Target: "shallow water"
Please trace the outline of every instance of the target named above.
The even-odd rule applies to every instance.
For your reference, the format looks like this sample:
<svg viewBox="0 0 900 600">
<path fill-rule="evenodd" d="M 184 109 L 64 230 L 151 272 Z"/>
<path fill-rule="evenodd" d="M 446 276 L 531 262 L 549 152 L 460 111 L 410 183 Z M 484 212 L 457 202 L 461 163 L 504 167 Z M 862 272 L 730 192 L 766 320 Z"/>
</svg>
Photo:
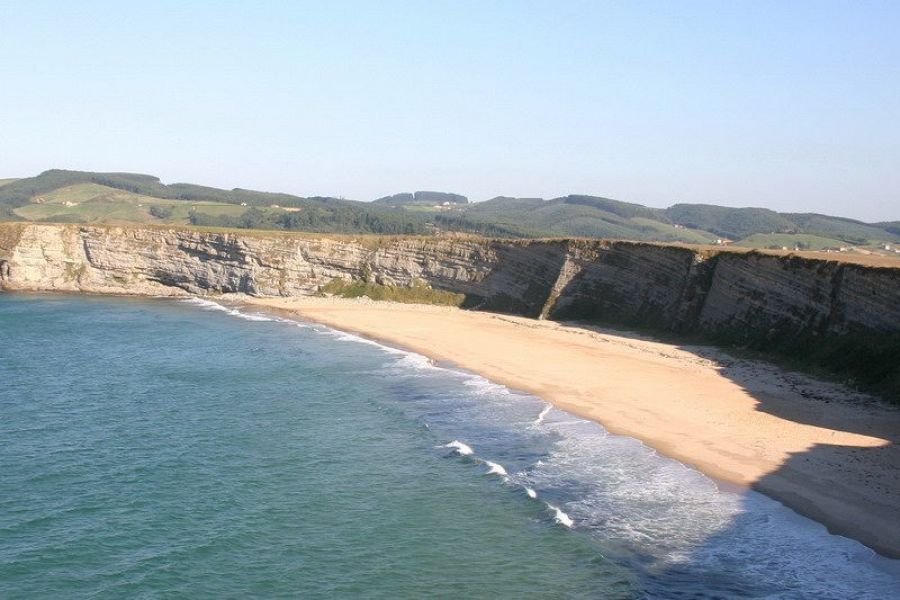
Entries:
<svg viewBox="0 0 900 600">
<path fill-rule="evenodd" d="M 708 478 L 628 438 L 610 435 L 601 427 L 466 372 L 436 366 L 423 357 L 322 327 L 226 308 L 201 300 L 187 301 L 0 295 L 0 597 L 306 597 L 891 598 L 900 587 L 896 561 L 889 561 L 762 496 L 722 491 Z"/>
</svg>

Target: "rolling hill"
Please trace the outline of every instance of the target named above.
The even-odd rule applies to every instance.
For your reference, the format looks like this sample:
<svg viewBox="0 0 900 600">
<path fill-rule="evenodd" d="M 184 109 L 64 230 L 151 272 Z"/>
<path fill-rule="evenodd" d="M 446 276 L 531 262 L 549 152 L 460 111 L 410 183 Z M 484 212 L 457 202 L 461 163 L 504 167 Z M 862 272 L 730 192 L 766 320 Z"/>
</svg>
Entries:
<svg viewBox="0 0 900 600">
<path fill-rule="evenodd" d="M 367 202 L 324 197 L 306 197 L 241 189 L 227 190 L 184 183 L 166 185 L 151 175 L 51 170 L 29 178 L 0 180 L 0 219 L 79 223 L 157 223 L 253 229 L 272 229 L 317 232 L 427 235 L 444 232 L 464 232 L 496 237 L 589 237 L 706 244 L 732 242 L 750 248 L 831 249 L 854 247 L 860 252 L 892 253 L 884 247 L 900 242 L 900 222 L 866 223 L 846 218 L 817 214 L 781 213 L 762 208 L 735 208 L 704 204 L 676 204 L 664 210 L 595 196 L 573 195 L 553 199 L 500 197 L 470 204 L 465 196 L 440 192 L 401 193 Z"/>
<path fill-rule="evenodd" d="M 440 206 L 446 203 L 457 205 L 468 203 L 468 197 L 457 194 L 443 192 L 423 191 L 419 191 L 412 193 L 401 193 L 376 199 L 372 203 L 378 205 L 397 207 L 417 206 L 430 207 Z"/>
</svg>

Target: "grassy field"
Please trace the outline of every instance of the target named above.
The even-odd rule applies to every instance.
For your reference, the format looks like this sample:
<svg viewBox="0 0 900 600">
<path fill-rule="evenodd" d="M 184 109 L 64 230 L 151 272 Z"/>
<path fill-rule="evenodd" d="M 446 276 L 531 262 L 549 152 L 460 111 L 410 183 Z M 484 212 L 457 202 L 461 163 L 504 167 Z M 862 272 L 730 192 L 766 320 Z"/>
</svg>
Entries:
<svg viewBox="0 0 900 600">
<path fill-rule="evenodd" d="M 14 178 L 9 178 L 7 179 L 0 179 L 0 187 L 4 186 L 5 185 L 18 180 Z"/>
<path fill-rule="evenodd" d="M 652 228 L 657 235 L 668 237 L 673 240 L 677 239 L 689 243 L 706 244 L 714 242 L 717 237 L 708 232 L 680 227 L 641 217 L 635 217 L 630 219 L 631 223 L 635 224 L 641 227 Z"/>
<path fill-rule="evenodd" d="M 445 210 L 440 208 L 435 208 L 432 206 L 426 206 L 410 205 L 403 208 L 407 211 L 412 212 L 428 213 L 435 214 L 449 212 Z"/>
<path fill-rule="evenodd" d="M 203 201 L 191 202 L 146 196 L 91 183 L 68 186 L 35 197 L 32 204 L 15 209 L 14 213 L 26 220 L 60 222 L 108 223 L 112 224 L 129 223 L 143 223 L 188 224 L 190 212 L 196 211 L 211 215 L 223 215 L 240 216 L 248 209 L 238 205 Z M 171 207 L 171 214 L 164 218 L 155 217 L 149 212 L 152 206 Z"/>
<path fill-rule="evenodd" d="M 807 234 L 782 234 L 755 234 L 736 242 L 736 245 L 746 247 L 779 249 L 786 248 L 792 250 L 796 247 L 806 250 L 823 250 L 827 248 L 836 248 L 849 245 L 845 242 L 837 239 Z"/>
<path fill-rule="evenodd" d="M 109 201 L 134 202 L 138 203 L 144 201 L 157 200 L 154 198 L 96 184 L 87 183 L 74 185 L 61 188 L 33 197 L 32 202 L 39 204 L 65 204 L 65 202 L 82 203 L 94 200 L 105 200 Z"/>
<path fill-rule="evenodd" d="M 744 247 L 694 244 L 650 242 L 661 245 L 675 245 L 690 248 L 710 254 L 725 253 L 748 253 L 752 252 L 769 255 L 785 257 L 792 256 L 853 264 L 874 267 L 900 268 L 900 255 L 895 255 L 855 252 L 844 252 L 802 251 Z"/>
</svg>

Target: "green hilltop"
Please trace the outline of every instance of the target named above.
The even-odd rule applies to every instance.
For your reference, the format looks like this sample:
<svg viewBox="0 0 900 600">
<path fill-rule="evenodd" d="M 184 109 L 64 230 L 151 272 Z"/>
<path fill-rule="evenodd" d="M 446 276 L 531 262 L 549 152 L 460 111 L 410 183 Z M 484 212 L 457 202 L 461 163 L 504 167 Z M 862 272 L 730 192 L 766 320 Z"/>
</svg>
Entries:
<svg viewBox="0 0 900 600">
<path fill-rule="evenodd" d="M 586 237 L 703 244 L 730 243 L 747 247 L 825 250 L 852 247 L 864 252 L 895 254 L 893 246 L 900 241 L 900 222 L 866 223 L 851 219 L 817 214 L 782 213 L 762 208 L 734 208 L 705 204 L 676 204 L 664 210 L 602 197 L 572 195 L 554 199 L 498 197 L 484 202 L 472 203 L 464 196 L 442 192 L 400 193 L 367 203 L 330 197 L 307 197 L 242 189 L 227 190 L 185 183 L 163 184 L 157 177 L 140 174 L 51 170 L 29 178 L 0 180 L 0 220 L 82 223 L 150 223 L 330 233 L 401 234 L 431 235 L 446 232 L 470 233 L 494 237 Z"/>
<path fill-rule="evenodd" d="M 418 206 L 435 208 L 446 205 L 459 205 L 468 203 L 468 198 L 462 195 L 452 193 L 428 191 L 419 191 L 412 193 L 401 193 L 388 196 L 377 199 L 372 202 L 373 204 L 397 207 Z"/>
</svg>

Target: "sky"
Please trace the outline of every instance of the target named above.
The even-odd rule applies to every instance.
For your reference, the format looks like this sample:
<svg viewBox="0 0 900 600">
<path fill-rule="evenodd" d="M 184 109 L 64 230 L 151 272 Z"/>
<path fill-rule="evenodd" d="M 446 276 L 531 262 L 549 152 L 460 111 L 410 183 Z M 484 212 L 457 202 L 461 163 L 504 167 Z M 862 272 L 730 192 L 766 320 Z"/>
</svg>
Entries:
<svg viewBox="0 0 900 600">
<path fill-rule="evenodd" d="M 150 173 L 165 181 L 369 200 L 402 191 L 431 190 L 458 192 L 478 201 L 500 195 L 551 198 L 573 193 L 597 195 L 659 207 L 681 202 L 766 207 L 781 211 L 829 213 L 871 221 L 900 220 L 900 2 L 806 0 L 689 2 L 594 1 L 242 2 L 57 2 L 0 0 L 0 177 L 28 177 L 50 168 Z"/>
</svg>

